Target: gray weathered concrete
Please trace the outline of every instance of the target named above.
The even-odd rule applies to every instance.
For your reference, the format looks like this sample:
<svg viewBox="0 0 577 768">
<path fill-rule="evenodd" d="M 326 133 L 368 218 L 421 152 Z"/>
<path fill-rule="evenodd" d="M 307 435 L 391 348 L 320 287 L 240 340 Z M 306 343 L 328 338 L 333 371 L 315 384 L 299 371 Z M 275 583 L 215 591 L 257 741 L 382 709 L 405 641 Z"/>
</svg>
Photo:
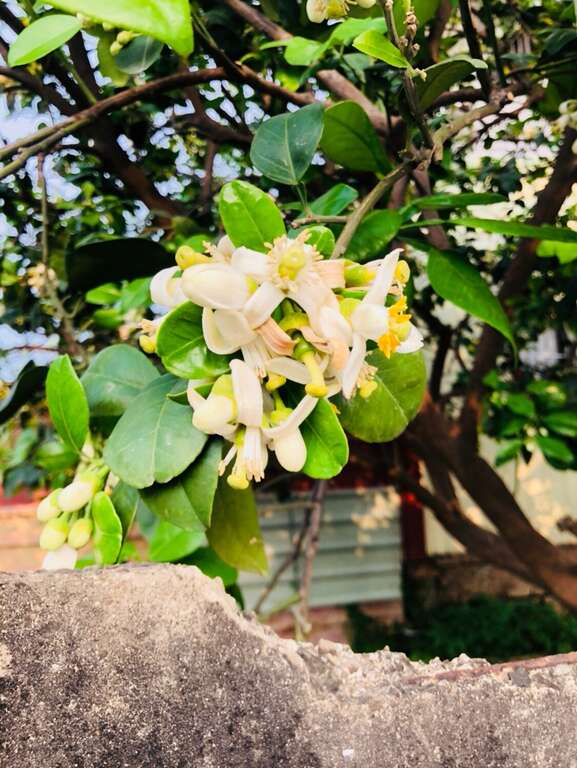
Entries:
<svg viewBox="0 0 577 768">
<path fill-rule="evenodd" d="M 533 668 L 489 665 L 463 658 L 447 664 L 415 665 L 399 654 L 385 652 L 359 658 L 343 647 L 325 643 L 316 647 L 283 640 L 240 614 L 217 582 L 211 582 L 195 569 L 176 566 L 140 566 L 88 571 L 15 575 L 0 574 L 0 768 L 396 768 L 569 768 L 577 766 L 577 666 L 573 655 L 533 663 Z"/>
</svg>

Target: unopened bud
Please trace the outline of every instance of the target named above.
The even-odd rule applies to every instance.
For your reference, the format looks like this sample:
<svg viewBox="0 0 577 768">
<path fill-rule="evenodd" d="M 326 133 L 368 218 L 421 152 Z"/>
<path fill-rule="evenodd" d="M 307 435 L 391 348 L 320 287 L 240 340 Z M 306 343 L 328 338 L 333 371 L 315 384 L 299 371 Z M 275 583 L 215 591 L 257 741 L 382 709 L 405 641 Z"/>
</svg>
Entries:
<svg viewBox="0 0 577 768">
<path fill-rule="evenodd" d="M 51 551 L 59 549 L 66 541 L 68 534 L 68 523 L 65 518 L 60 517 L 48 521 L 41 532 L 39 543 L 40 548 L 44 550 Z"/>
<path fill-rule="evenodd" d="M 99 481 L 97 477 L 90 473 L 84 473 L 76 478 L 72 483 L 61 490 L 58 499 L 58 503 L 62 511 L 68 513 L 77 511 L 81 509 L 91 501 L 99 486 Z"/>
<path fill-rule="evenodd" d="M 175 260 L 179 268 L 183 270 L 189 267 L 204 263 L 210 263 L 211 259 L 209 256 L 199 253 L 189 246 L 185 245 L 179 247 L 175 256 Z"/>
<path fill-rule="evenodd" d="M 58 517 L 60 514 L 61 510 L 58 504 L 58 498 L 60 491 L 60 489 L 55 490 L 42 500 L 38 506 L 36 512 L 37 519 L 41 522 L 47 522 L 52 519 Z"/>
<path fill-rule="evenodd" d="M 410 278 L 410 268 L 408 264 L 405 260 L 400 260 L 397 264 L 395 271 L 395 278 L 397 282 L 403 285 L 407 283 Z"/>
<path fill-rule="evenodd" d="M 141 334 L 139 338 L 139 344 L 142 350 L 147 354 L 154 354 L 156 351 L 156 342 L 154 338 L 145 334 Z"/>
<path fill-rule="evenodd" d="M 80 549 L 87 545 L 92 535 L 93 525 L 91 518 L 82 518 L 75 522 L 70 529 L 68 536 L 68 544 L 75 549 Z"/>
<path fill-rule="evenodd" d="M 113 56 L 117 56 L 121 51 L 123 46 L 115 40 L 110 46 L 110 54 Z"/>
<path fill-rule="evenodd" d="M 135 35 L 133 32 L 125 30 L 119 32 L 115 40 L 122 46 L 126 45 L 134 39 Z"/>
<path fill-rule="evenodd" d="M 291 432 L 281 438 L 274 441 L 274 448 L 278 462 L 285 469 L 290 472 L 299 472 L 303 467 L 306 461 L 307 455 L 307 448 L 299 428 Z"/>
<path fill-rule="evenodd" d="M 211 394 L 203 403 L 194 410 L 192 422 L 195 428 L 206 434 L 214 434 L 219 432 L 233 419 L 235 410 L 235 405 L 233 400 L 225 395 Z"/>
</svg>

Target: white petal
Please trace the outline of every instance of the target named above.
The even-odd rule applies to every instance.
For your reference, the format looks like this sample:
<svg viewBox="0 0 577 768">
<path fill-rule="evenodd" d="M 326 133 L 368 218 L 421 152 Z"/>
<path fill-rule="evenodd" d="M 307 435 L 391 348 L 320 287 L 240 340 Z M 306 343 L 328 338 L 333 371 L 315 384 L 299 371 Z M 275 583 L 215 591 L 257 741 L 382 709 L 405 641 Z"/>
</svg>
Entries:
<svg viewBox="0 0 577 768">
<path fill-rule="evenodd" d="M 187 398 L 190 405 L 193 409 L 201 407 L 205 402 L 205 398 L 200 395 L 196 390 L 199 385 L 197 380 L 190 380 L 187 387 Z"/>
<path fill-rule="evenodd" d="M 277 426 L 263 429 L 263 433 L 268 440 L 277 440 L 297 429 L 314 410 L 318 403 L 318 399 L 309 395 L 305 395 L 298 404 L 287 419 Z"/>
<path fill-rule="evenodd" d="M 237 408 L 237 421 L 249 427 L 261 427 L 263 416 L 263 401 L 261 385 L 256 373 L 243 361 L 236 359 L 231 361 L 230 365 L 232 377 L 233 390 Z"/>
<path fill-rule="evenodd" d="M 233 252 L 231 261 L 232 266 L 245 274 L 254 278 L 260 281 L 265 281 L 268 271 L 268 262 L 267 255 L 263 253 L 242 246 L 238 248 Z"/>
<path fill-rule="evenodd" d="M 354 332 L 361 335 L 366 339 L 370 339 L 376 341 L 388 330 L 389 324 L 389 313 L 386 307 L 371 303 L 367 303 L 363 300 L 352 313 L 351 322 Z"/>
<path fill-rule="evenodd" d="M 365 302 L 381 305 L 384 304 L 385 299 L 390 290 L 393 280 L 399 257 L 403 250 L 399 248 L 389 253 L 383 260 L 378 270 L 376 277 L 363 300 Z"/>
<path fill-rule="evenodd" d="M 215 395 L 211 394 L 204 402 L 194 409 L 192 423 L 195 428 L 206 434 L 222 434 L 228 431 L 229 423 L 233 417 L 234 404 L 230 398 L 222 395 Z"/>
<path fill-rule="evenodd" d="M 299 472 L 303 467 L 306 461 L 307 455 L 307 448 L 305 442 L 299 429 L 295 429 L 274 441 L 273 446 L 279 464 L 286 470 L 290 472 Z"/>
<path fill-rule="evenodd" d="M 266 367 L 268 371 L 284 377 L 291 381 L 304 385 L 310 382 L 311 377 L 309 372 L 304 364 L 288 357 L 276 357 L 267 362 Z"/>
<path fill-rule="evenodd" d="M 202 326 L 204 339 L 207 345 L 208 349 L 216 354 L 223 355 L 231 354 L 238 350 L 239 346 L 224 338 L 220 332 L 216 322 L 215 316 L 216 312 L 208 308 L 204 308 L 202 316 Z"/>
<path fill-rule="evenodd" d="M 76 564 L 78 555 L 76 550 L 66 543 L 58 549 L 47 553 L 44 558 L 42 566 L 44 570 L 74 569 Z"/>
<path fill-rule="evenodd" d="M 319 316 L 319 324 L 322 335 L 326 338 L 331 339 L 342 339 L 349 347 L 352 343 L 352 330 L 350 325 L 337 308 L 325 306 L 320 309 Z"/>
<path fill-rule="evenodd" d="M 218 253 L 222 256 L 224 260 L 230 260 L 235 249 L 234 245 L 229 237 L 225 235 L 218 241 L 217 245 L 217 249 Z"/>
<path fill-rule="evenodd" d="M 315 262 L 315 269 L 325 284 L 332 289 L 345 287 L 345 261 L 342 259 L 330 259 Z"/>
<path fill-rule="evenodd" d="M 363 338 L 358 334 L 354 334 L 353 340 L 353 344 L 349 358 L 347 363 L 341 374 L 342 388 L 343 396 L 348 399 L 351 397 L 355 389 L 363 364 L 366 352 L 366 344 Z"/>
<path fill-rule="evenodd" d="M 256 338 L 256 333 L 252 331 L 246 319 L 242 313 L 238 311 L 226 310 L 217 310 L 213 313 L 216 326 L 222 338 L 238 349 L 242 346 L 251 342 Z"/>
<path fill-rule="evenodd" d="M 241 349 L 243 357 L 248 366 L 256 373 L 259 378 L 263 378 L 266 374 L 267 367 L 266 367 L 271 355 L 264 341 L 259 335 L 254 340 L 248 344 L 242 346 Z"/>
<path fill-rule="evenodd" d="M 244 314 L 251 328 L 255 328 L 263 324 L 282 301 L 285 297 L 284 293 L 270 282 L 266 282 L 259 286 L 246 303 L 244 307 Z"/>
<path fill-rule="evenodd" d="M 187 301 L 187 298 L 182 291 L 180 283 L 180 278 L 174 278 L 173 275 L 178 271 L 179 267 L 176 266 L 163 269 L 152 278 L 150 286 L 150 292 L 153 303 L 164 307 L 173 308 Z"/>
<path fill-rule="evenodd" d="M 409 335 L 406 340 L 399 345 L 395 351 L 396 353 L 405 354 L 414 352 L 422 348 L 423 344 L 423 337 L 420 331 L 413 325 L 411 325 L 411 329 Z"/>
<path fill-rule="evenodd" d="M 307 0 L 306 11 L 311 22 L 320 23 L 326 19 L 326 10 L 327 0 Z"/>
<path fill-rule="evenodd" d="M 182 277 L 182 289 L 186 296 L 198 305 L 215 309 L 241 309 L 248 298 L 249 294 L 245 276 L 230 265 L 223 263 L 196 265 L 185 270 Z"/>
<path fill-rule="evenodd" d="M 315 330 L 315 323 L 318 323 L 318 317 L 320 309 L 324 306 L 328 306 L 338 310 L 338 302 L 334 293 L 322 280 L 316 273 L 309 272 L 304 280 L 297 282 L 297 287 L 293 290 L 289 292 L 289 298 L 293 299 L 308 315 Z"/>
</svg>

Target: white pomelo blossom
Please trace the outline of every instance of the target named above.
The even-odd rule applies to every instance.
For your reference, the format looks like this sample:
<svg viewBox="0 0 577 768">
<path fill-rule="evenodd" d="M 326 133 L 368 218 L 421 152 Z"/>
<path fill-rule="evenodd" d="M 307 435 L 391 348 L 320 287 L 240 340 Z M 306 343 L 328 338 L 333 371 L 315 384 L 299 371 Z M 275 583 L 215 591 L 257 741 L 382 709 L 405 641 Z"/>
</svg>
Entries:
<svg viewBox="0 0 577 768">
<path fill-rule="evenodd" d="M 371 8 L 376 4 L 376 0 L 307 0 L 306 11 L 311 22 L 318 23 L 331 19 L 338 19 L 344 17 L 349 11 L 351 6 L 356 5 L 362 8 Z"/>
<path fill-rule="evenodd" d="M 150 289 L 151 298 L 153 303 L 166 308 L 174 308 L 187 301 L 187 296 L 182 292 L 180 270 L 178 266 L 166 268 L 157 273 L 151 280 Z"/>
</svg>

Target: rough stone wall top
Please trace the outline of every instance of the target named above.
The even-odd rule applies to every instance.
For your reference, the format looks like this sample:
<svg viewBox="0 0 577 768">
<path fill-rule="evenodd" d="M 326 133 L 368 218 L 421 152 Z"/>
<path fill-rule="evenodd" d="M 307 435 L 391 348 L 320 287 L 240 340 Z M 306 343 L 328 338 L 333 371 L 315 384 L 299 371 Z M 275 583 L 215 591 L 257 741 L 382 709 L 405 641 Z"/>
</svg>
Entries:
<svg viewBox="0 0 577 768">
<path fill-rule="evenodd" d="M 525 664 L 493 666 L 463 657 L 451 663 L 414 664 L 401 654 L 385 652 L 358 657 L 344 647 L 322 642 L 317 646 L 282 640 L 253 620 L 242 616 L 219 584 L 186 566 L 140 566 L 73 572 L 0 575 L 0 768 L 327 768 L 577 768 L 577 668 L 575 655 Z"/>
</svg>

